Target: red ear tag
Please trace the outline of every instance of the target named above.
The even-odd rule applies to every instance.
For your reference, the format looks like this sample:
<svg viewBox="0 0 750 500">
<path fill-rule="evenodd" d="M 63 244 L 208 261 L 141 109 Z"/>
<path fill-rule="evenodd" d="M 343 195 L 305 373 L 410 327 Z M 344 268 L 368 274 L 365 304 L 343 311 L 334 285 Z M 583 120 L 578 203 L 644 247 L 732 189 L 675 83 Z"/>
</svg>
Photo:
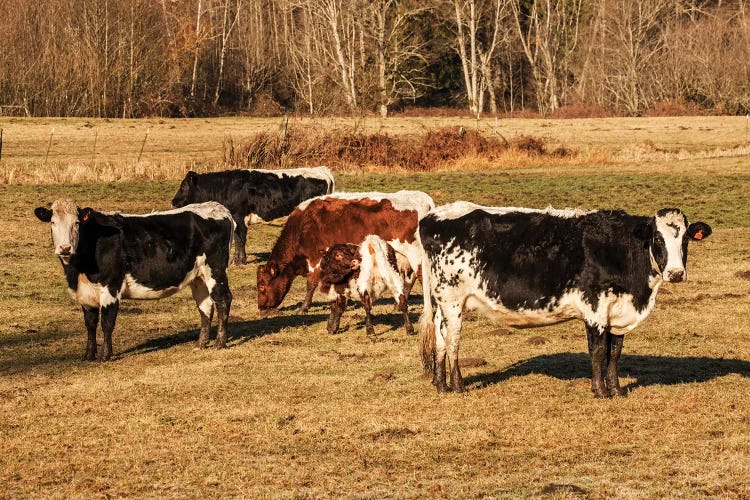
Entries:
<svg viewBox="0 0 750 500">
<path fill-rule="evenodd" d="M 701 229 L 696 232 L 693 239 L 700 240 L 703 238 L 703 230 Z"/>
<path fill-rule="evenodd" d="M 83 216 L 82 221 L 85 222 L 89 219 L 90 213 L 88 212 Z"/>
</svg>

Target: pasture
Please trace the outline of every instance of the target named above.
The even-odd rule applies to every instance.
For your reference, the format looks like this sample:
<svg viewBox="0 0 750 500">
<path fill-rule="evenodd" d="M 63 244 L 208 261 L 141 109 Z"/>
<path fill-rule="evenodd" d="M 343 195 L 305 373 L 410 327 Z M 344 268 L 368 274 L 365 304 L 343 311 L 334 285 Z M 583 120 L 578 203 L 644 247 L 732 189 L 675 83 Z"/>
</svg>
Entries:
<svg viewBox="0 0 750 500">
<path fill-rule="evenodd" d="M 114 336 L 113 362 L 83 362 L 85 331 L 80 310 L 66 294 L 60 264 L 52 252 L 48 227 L 35 219 L 32 208 L 64 196 L 98 209 L 143 212 L 167 208 L 186 168 L 216 169 L 225 137 L 278 126 L 279 120 L 243 119 L 87 122 L 101 128 L 99 158 L 86 149 L 92 129 L 85 120 L 0 119 L 5 132 L 0 185 L 0 476 L 2 497 L 229 496 L 256 497 L 620 497 L 633 498 L 714 496 L 746 499 L 750 494 L 750 171 L 745 149 L 745 118 L 698 118 L 568 120 L 515 120 L 503 123 L 503 135 L 536 134 L 555 144 L 603 153 L 581 164 L 443 169 L 427 173 L 379 172 L 374 167 L 335 173 L 338 190 L 421 189 L 432 195 L 438 204 L 460 199 L 496 205 L 616 208 L 647 215 L 663 207 L 679 206 L 691 220 L 703 220 L 715 228 L 711 239 L 690 246 L 687 283 L 662 285 L 655 310 L 643 325 L 626 335 L 619 371 L 628 397 L 596 401 L 590 391 L 590 362 L 581 321 L 528 330 L 510 329 L 470 315 L 461 337 L 467 393 L 439 395 L 421 373 L 416 337 L 407 337 L 389 296 L 374 307 L 377 343 L 365 339 L 362 310 L 357 304 L 344 314 L 339 335 L 326 334 L 327 305 L 319 294 L 307 316 L 295 312 L 305 293 L 299 279 L 277 313 L 261 318 L 255 299 L 255 265 L 265 259 L 282 227 L 277 224 L 250 228 L 247 255 L 255 263 L 230 267 L 231 305 L 229 350 L 193 350 L 200 320 L 188 291 L 161 301 L 123 301 Z M 394 134 L 432 125 L 432 120 L 404 119 L 383 122 L 373 119 L 366 127 L 386 127 Z M 43 167 L 49 132 L 54 125 L 58 150 Z M 134 163 L 146 127 L 153 127 L 140 165 Z M 414 321 L 421 308 L 420 285 L 410 301 Z M 474 120 L 440 119 L 441 124 L 475 126 Z M 343 126 L 338 120 L 320 121 L 325 126 Z M 489 130 L 497 125 L 489 119 L 479 124 Z"/>
</svg>

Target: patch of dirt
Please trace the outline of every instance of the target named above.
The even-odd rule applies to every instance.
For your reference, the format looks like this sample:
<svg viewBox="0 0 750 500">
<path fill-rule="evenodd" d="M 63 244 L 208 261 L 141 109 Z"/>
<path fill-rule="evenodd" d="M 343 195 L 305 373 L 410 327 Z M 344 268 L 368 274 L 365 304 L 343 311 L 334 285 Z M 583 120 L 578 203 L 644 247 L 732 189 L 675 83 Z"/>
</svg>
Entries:
<svg viewBox="0 0 750 500">
<path fill-rule="evenodd" d="M 568 493 L 579 494 L 583 495 L 587 494 L 587 490 L 573 484 L 555 483 L 550 483 L 542 489 L 541 493 L 544 495 L 553 495 L 559 493 Z"/>
<path fill-rule="evenodd" d="M 492 331 L 488 333 L 488 335 L 493 336 L 501 336 L 510 335 L 514 334 L 514 331 L 510 329 L 506 328 L 499 328 L 497 329 Z"/>
<path fill-rule="evenodd" d="M 372 382 L 380 381 L 387 382 L 394 380 L 395 380 L 396 376 L 393 373 L 389 372 L 379 372 L 374 375 L 370 380 Z"/>
<path fill-rule="evenodd" d="M 372 441 L 376 441 L 385 442 L 397 439 L 403 439 L 418 434 L 410 429 L 406 428 L 388 428 L 377 432 L 372 433 L 369 435 Z"/>
<path fill-rule="evenodd" d="M 747 280 L 750 280 L 750 270 L 745 270 L 747 271 L 739 271 L 736 273 L 735 274 L 736 277 Z"/>
<path fill-rule="evenodd" d="M 547 343 L 548 341 L 545 337 L 539 336 L 535 336 L 528 339 L 527 342 L 528 343 L 532 345 L 542 345 Z"/>
<path fill-rule="evenodd" d="M 465 357 L 463 358 L 459 358 L 459 367 L 464 368 L 472 368 L 482 366 L 487 364 L 486 360 L 482 358 L 474 357 Z"/>
</svg>

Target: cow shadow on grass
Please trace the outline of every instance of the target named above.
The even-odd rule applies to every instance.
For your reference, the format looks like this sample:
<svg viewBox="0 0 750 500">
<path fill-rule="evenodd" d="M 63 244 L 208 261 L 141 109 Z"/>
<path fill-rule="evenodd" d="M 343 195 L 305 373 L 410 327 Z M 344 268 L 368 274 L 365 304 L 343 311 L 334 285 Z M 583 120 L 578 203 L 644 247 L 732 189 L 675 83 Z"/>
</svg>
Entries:
<svg viewBox="0 0 750 500">
<path fill-rule="evenodd" d="M 701 357 L 684 357 L 641 355 L 622 355 L 619 364 L 620 378 L 632 378 L 636 380 L 622 387 L 627 391 L 650 385 L 672 385 L 686 383 L 703 382 L 731 374 L 737 374 L 750 378 L 750 362 L 736 359 Z M 477 389 L 496 384 L 514 377 L 535 374 L 541 374 L 563 380 L 571 380 L 591 377 L 591 359 L 588 354 L 571 352 L 538 356 L 518 362 L 506 368 L 495 372 L 470 375 L 464 378 L 466 385 Z"/>
<path fill-rule="evenodd" d="M 327 319 L 328 315 L 312 314 L 306 315 L 284 316 L 283 315 L 271 316 L 252 320 L 238 321 L 231 319 L 229 324 L 228 347 L 231 348 L 257 338 L 276 333 L 287 328 L 296 328 L 312 325 Z M 150 339 L 116 354 L 116 359 L 139 355 L 197 341 L 200 329 L 192 329 L 165 336 Z M 211 330 L 209 349 L 213 346 L 216 335 L 216 325 Z"/>
</svg>

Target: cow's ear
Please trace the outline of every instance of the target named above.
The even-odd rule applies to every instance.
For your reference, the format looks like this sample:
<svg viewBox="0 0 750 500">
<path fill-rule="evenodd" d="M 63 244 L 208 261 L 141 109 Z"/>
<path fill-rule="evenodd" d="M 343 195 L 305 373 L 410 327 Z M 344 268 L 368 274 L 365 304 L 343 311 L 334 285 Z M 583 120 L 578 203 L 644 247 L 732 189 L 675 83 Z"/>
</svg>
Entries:
<svg viewBox="0 0 750 500">
<path fill-rule="evenodd" d="M 40 206 L 34 209 L 34 213 L 39 220 L 43 222 L 51 222 L 52 212 L 49 208 Z"/>
<path fill-rule="evenodd" d="M 639 239 L 643 241 L 649 241 L 653 236 L 653 219 L 646 222 L 641 222 L 636 225 L 633 231 L 634 235 Z"/>
<path fill-rule="evenodd" d="M 94 210 L 90 207 L 86 207 L 78 210 L 78 218 L 81 223 L 88 223 L 93 221 L 94 214 Z"/>
<path fill-rule="evenodd" d="M 712 230 L 710 226 L 703 222 L 696 222 L 689 225 L 687 232 L 689 236 L 692 240 L 698 241 L 704 239 L 708 237 L 712 234 Z"/>
<path fill-rule="evenodd" d="M 196 186 L 198 181 L 198 175 L 197 173 L 193 171 L 189 171 L 187 174 L 185 179 L 190 186 Z"/>
</svg>

